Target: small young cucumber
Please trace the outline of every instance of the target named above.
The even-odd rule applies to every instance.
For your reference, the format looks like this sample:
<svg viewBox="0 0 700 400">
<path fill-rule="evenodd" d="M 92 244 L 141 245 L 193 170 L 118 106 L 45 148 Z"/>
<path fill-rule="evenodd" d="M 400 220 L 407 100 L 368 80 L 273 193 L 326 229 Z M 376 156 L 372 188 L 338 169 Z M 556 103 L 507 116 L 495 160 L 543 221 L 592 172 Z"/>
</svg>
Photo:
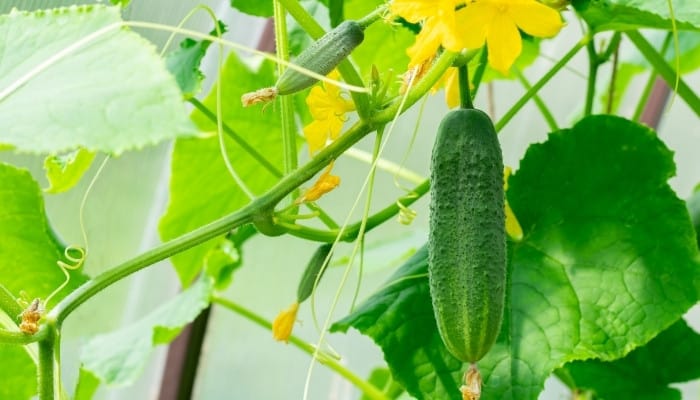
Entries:
<svg viewBox="0 0 700 400">
<path fill-rule="evenodd" d="M 301 303 L 307 299 L 313 292 L 315 284 L 320 279 L 327 268 L 323 268 L 325 262 L 328 257 L 332 247 L 332 243 L 327 243 L 319 246 L 308 263 L 306 268 L 299 283 L 297 291 L 297 302 Z"/>
<path fill-rule="evenodd" d="M 339 63 L 349 56 L 352 51 L 364 40 L 364 33 L 363 28 L 357 22 L 347 19 L 303 51 L 293 62 L 297 65 L 324 76 L 331 72 Z M 295 93 L 313 85 L 318 80 L 292 68 L 287 68 L 279 78 L 275 86 L 277 94 L 284 95 Z"/>
<path fill-rule="evenodd" d="M 431 166 L 429 253 L 429 277 L 431 298 L 439 332 L 448 350 L 461 361 L 474 363 L 482 358 L 490 349 L 498 336 L 503 317 L 506 276 L 506 261 L 503 166 L 502 154 L 496 133 L 490 118 L 481 111 L 473 109 L 459 109 L 449 113 L 440 124 L 432 153 Z"/>
</svg>

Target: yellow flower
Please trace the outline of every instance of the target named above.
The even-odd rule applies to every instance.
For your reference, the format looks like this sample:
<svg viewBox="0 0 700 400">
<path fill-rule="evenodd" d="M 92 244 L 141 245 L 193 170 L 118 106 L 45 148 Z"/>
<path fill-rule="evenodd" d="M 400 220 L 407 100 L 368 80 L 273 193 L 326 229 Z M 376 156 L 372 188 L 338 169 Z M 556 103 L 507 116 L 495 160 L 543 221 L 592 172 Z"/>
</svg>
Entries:
<svg viewBox="0 0 700 400">
<path fill-rule="evenodd" d="M 298 204 L 315 201 L 325 194 L 334 189 L 340 184 L 340 177 L 330 174 L 332 168 L 335 163 L 331 162 L 312 187 L 306 191 L 303 195 L 296 199 L 295 203 Z"/>
<path fill-rule="evenodd" d="M 290 337 L 295 323 L 299 305 L 296 301 L 289 308 L 281 312 L 278 315 L 273 322 L 272 327 L 273 338 L 278 341 L 283 341 L 288 342 L 289 337 Z"/>
<path fill-rule="evenodd" d="M 506 200 L 505 205 L 505 217 L 506 231 L 509 236 L 513 239 L 517 241 L 521 240 L 523 236 L 523 232 L 521 227 L 514 213 Z M 506 166 L 504 169 L 504 190 L 507 191 L 508 187 L 508 180 L 512 171 L 511 172 L 511 168 Z"/>
<path fill-rule="evenodd" d="M 435 85 L 433 88 L 434 92 L 441 87 L 444 87 L 445 91 L 445 98 L 448 108 L 454 108 L 460 105 L 460 100 L 459 77 L 458 68 L 454 67 L 449 68 Z"/>
<path fill-rule="evenodd" d="M 460 3 L 464 3 L 464 0 L 394 0 L 391 4 L 391 12 L 400 16 L 410 22 L 423 24 L 421 31 L 417 36 L 415 44 L 406 51 L 410 58 L 409 68 L 418 65 L 435 54 L 440 46 L 448 50 L 457 52 L 465 47 L 457 27 L 457 21 L 455 8 Z"/>
<path fill-rule="evenodd" d="M 559 32 L 563 25 L 561 17 L 557 11 L 534 0 L 477 0 L 467 5 L 458 16 L 458 26 L 464 39 L 465 47 L 473 49 L 481 48 L 486 41 L 488 49 L 488 61 L 491 66 L 502 73 L 507 74 L 512 65 L 521 52 L 522 46 L 519 29 L 535 37 L 553 37 Z"/>
<path fill-rule="evenodd" d="M 354 104 L 349 100 L 342 97 L 339 87 L 329 83 L 323 82 L 323 87 L 317 86 L 312 88 L 306 100 L 310 112 L 314 120 L 303 129 L 305 137 L 309 146 L 309 151 L 311 155 L 325 147 L 328 140 L 335 140 L 341 132 L 345 119 L 345 114 L 355 109 Z M 333 71 L 327 76 L 332 79 L 338 79 L 339 75 L 337 71 Z"/>
</svg>

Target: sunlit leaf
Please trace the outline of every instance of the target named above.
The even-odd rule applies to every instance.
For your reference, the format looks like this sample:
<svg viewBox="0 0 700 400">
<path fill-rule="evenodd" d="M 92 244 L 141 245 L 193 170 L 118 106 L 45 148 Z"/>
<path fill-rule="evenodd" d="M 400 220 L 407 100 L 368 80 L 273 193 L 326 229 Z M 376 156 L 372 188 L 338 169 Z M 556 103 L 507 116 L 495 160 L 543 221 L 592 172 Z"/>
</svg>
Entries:
<svg viewBox="0 0 700 400">
<path fill-rule="evenodd" d="M 14 145 L 18 151 L 57 154 L 81 147 L 91 150 L 117 154 L 181 136 L 194 134 L 194 130 L 188 120 L 176 82 L 156 53 L 153 45 L 128 29 L 121 27 L 120 8 L 95 5 L 31 12 L 14 11 L 0 17 L 0 46 L 3 56 L 0 66 L 0 142 Z"/>
<path fill-rule="evenodd" d="M 83 149 L 79 149 L 66 154 L 47 156 L 44 162 L 44 169 L 50 186 L 44 189 L 48 193 L 59 193 L 64 192 L 70 189 L 78 183 L 84 174 L 90 167 L 95 156 L 95 153 Z"/>
<path fill-rule="evenodd" d="M 22 292 L 26 293 L 24 297 L 30 301 L 35 298 L 45 299 L 52 292 L 66 279 L 57 264 L 59 260 L 67 262 L 64 258 L 64 247 L 54 237 L 46 218 L 41 190 L 28 172 L 0 162 L 0 237 L 0 282 L 17 298 L 21 297 Z M 70 283 L 52 302 L 49 307 L 58 299 L 85 281 L 84 275 L 72 270 Z"/>
<path fill-rule="evenodd" d="M 509 179 L 508 201 L 519 219 L 525 235 L 521 242 L 509 244 L 509 279 L 504 323 L 497 343 L 479 364 L 484 380 L 484 399 L 536 399 L 551 371 L 570 361 L 593 358 L 613 360 L 646 343 L 677 320 L 696 301 L 700 279 L 700 263 L 693 230 L 685 206 L 666 183 L 675 171 L 672 154 L 649 129 L 617 117 L 595 116 L 584 119 L 573 128 L 551 133 L 546 143 L 531 145 L 516 174 Z M 427 279 L 427 252 L 424 247 L 396 273 L 383 288 L 332 329 L 344 331 L 353 327 L 372 337 L 382 349 L 394 377 L 414 396 L 420 399 L 461 399 L 458 388 L 466 366 L 451 356 L 443 346 L 435 326 Z"/>
<path fill-rule="evenodd" d="M 209 303 L 212 287 L 206 278 L 195 283 L 176 297 L 165 303 L 135 323 L 122 329 L 92 338 L 84 347 L 81 354 L 82 368 L 94 375 L 104 384 L 112 386 L 120 386 L 132 384 L 143 370 L 155 346 L 168 343 L 176 337 L 185 325 L 194 320 Z"/>
</svg>

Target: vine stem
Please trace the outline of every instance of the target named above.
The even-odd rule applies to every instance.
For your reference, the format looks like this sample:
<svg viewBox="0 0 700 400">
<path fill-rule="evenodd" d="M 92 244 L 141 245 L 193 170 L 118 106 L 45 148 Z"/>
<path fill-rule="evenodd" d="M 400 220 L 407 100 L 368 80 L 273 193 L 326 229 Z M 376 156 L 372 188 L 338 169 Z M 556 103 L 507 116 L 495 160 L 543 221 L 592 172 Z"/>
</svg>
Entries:
<svg viewBox="0 0 700 400">
<path fill-rule="evenodd" d="M 539 95 L 535 94 L 533 97 L 533 100 L 540 111 L 548 126 L 551 131 L 558 131 L 559 127 L 553 115 L 550 110 L 546 105 Z M 531 84 L 524 75 L 518 68 L 513 68 L 513 73 L 521 83 L 526 90 L 533 88 Z"/>
<path fill-rule="evenodd" d="M 291 96 L 282 96 L 279 98 L 280 104 L 281 119 L 284 173 L 289 174 L 297 167 L 298 161 L 297 157 L 296 134 L 296 127 L 294 118 L 293 99 Z M 289 51 L 288 36 L 286 21 L 286 11 L 280 0 L 274 0 L 274 24 L 276 47 L 276 54 L 278 58 L 288 62 L 290 53 Z M 278 64 L 278 74 L 281 76 L 284 70 L 284 65 Z"/>
<path fill-rule="evenodd" d="M 584 114 L 586 116 L 591 115 L 592 111 L 595 94 L 595 90 L 597 81 L 597 72 L 600 65 L 595 47 L 595 43 L 592 36 L 586 45 L 588 55 L 589 69 L 589 75 L 587 81 L 587 87 L 585 103 Z"/>
<path fill-rule="evenodd" d="M 530 99 L 538 93 L 540 89 L 556 75 L 561 69 L 565 67 L 568 63 L 578 52 L 582 47 L 586 46 L 589 39 L 585 37 L 584 39 L 576 43 L 558 62 L 519 99 L 504 115 L 495 125 L 496 132 L 500 132 L 503 128 L 517 113 Z"/>
<path fill-rule="evenodd" d="M 55 396 L 55 383 L 56 369 L 55 358 L 58 347 L 58 336 L 56 326 L 50 323 L 45 327 L 46 334 L 44 338 L 38 342 L 39 353 L 37 377 L 38 385 L 38 396 L 39 400 L 54 400 Z"/>
<path fill-rule="evenodd" d="M 368 397 L 373 400 L 389 400 L 389 398 L 376 387 L 353 373 L 331 357 L 324 357 L 319 359 L 320 362 L 352 383 L 364 393 Z M 224 298 L 213 296 L 212 302 L 228 309 L 233 312 L 270 331 L 272 330 L 272 324 L 267 320 L 258 314 L 234 302 Z M 308 343 L 296 336 L 292 335 L 288 338 L 290 343 L 299 349 L 310 355 L 314 354 L 315 350 L 314 346 Z"/>
<path fill-rule="evenodd" d="M 671 87 L 677 87 L 676 92 L 688 105 L 696 115 L 700 116 L 700 98 L 687 84 L 684 80 L 679 77 L 677 71 L 672 68 L 659 53 L 637 30 L 624 32 L 628 38 L 637 48 L 653 67 L 655 72 L 659 74 L 666 82 Z"/>
<path fill-rule="evenodd" d="M 377 113 L 371 121 L 360 120 L 352 126 L 338 139 L 322 150 L 312 159 L 293 173 L 285 176 L 267 192 L 235 212 L 160 245 L 100 274 L 75 290 L 65 297 L 49 312 L 49 316 L 54 319 L 59 327 L 65 319 L 69 315 L 79 306 L 104 289 L 116 282 L 144 268 L 223 234 L 237 227 L 254 221 L 269 212 L 287 195 L 314 176 L 318 172 L 378 126 L 384 125 L 406 110 L 428 92 L 451 64 L 456 54 L 447 52 L 442 54 L 433 66 L 420 82 L 416 85 L 402 98 L 395 101 L 385 109 Z M 214 36 L 211 40 L 219 40 Z"/>
</svg>

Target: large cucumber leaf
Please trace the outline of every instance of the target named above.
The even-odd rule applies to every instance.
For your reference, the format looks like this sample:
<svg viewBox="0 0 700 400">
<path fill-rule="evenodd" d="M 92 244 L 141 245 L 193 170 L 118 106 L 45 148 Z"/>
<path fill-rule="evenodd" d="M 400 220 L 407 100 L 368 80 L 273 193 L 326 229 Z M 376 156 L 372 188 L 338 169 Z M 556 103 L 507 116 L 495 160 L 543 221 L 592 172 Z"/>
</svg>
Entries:
<svg viewBox="0 0 700 400">
<path fill-rule="evenodd" d="M 194 129 L 189 122 L 176 82 L 151 44 L 130 30 L 121 26 L 120 8 L 94 5 L 28 12 L 15 11 L 0 17 L 0 47 L 2 54 L 0 65 L 0 143 L 13 145 L 17 151 L 58 154 L 81 147 L 91 150 L 117 154 L 181 136 L 194 134 Z"/>
<path fill-rule="evenodd" d="M 697 350 L 700 346 L 700 336 L 681 319 L 644 346 L 636 349 L 621 359 L 609 362 L 597 360 L 577 361 L 566 365 L 564 369 L 567 383 L 574 389 L 592 390 L 600 400 L 608 400 L 632 398 L 638 400 L 681 400 L 681 393 L 676 389 L 668 386 L 673 383 L 688 381 L 700 377 L 700 360 L 697 356 Z"/>
<path fill-rule="evenodd" d="M 696 0 L 673 0 L 673 17 L 670 9 L 668 0 L 573 0 L 572 4 L 576 10 L 595 31 L 618 30 L 634 30 L 642 28 L 656 28 L 668 30 L 672 29 L 672 18 L 676 18 L 676 25 L 678 29 L 687 30 L 700 30 L 700 10 Z"/>
<path fill-rule="evenodd" d="M 693 229 L 685 206 L 666 183 L 675 170 L 671 153 L 650 129 L 617 117 L 593 116 L 583 120 L 572 128 L 552 133 L 547 142 L 530 146 L 519 170 L 509 181 L 508 201 L 520 221 L 525 235 L 520 243 L 509 243 L 507 308 L 498 342 L 478 365 L 484 376 L 483 399 L 535 399 L 543 388 L 544 381 L 552 371 L 570 361 L 594 358 L 614 360 L 645 344 L 673 323 L 697 300 L 700 277 L 700 262 Z M 424 248 L 405 264 L 385 286 L 350 315 L 334 325 L 333 330 L 344 331 L 352 327 L 371 337 L 382 348 L 393 375 L 412 395 L 420 399 L 461 399 L 458 389 L 466 366 L 448 354 L 442 343 L 435 325 L 427 279 L 427 252 Z"/>
</svg>

